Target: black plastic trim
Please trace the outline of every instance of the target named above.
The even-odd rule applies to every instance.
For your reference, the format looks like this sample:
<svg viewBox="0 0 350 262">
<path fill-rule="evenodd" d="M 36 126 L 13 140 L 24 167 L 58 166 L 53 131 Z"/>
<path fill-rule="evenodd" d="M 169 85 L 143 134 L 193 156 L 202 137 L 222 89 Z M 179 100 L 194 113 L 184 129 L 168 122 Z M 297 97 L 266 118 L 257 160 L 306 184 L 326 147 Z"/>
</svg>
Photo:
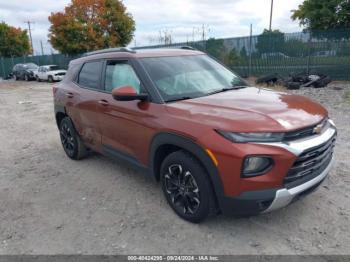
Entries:
<svg viewBox="0 0 350 262">
<path fill-rule="evenodd" d="M 142 171 L 147 173 L 148 175 L 149 173 L 149 168 L 140 163 L 137 159 L 130 155 L 120 151 L 108 145 L 102 145 L 102 153 L 108 157 L 113 158 L 111 159 L 121 160 L 126 162 L 136 167 Z"/>
<path fill-rule="evenodd" d="M 202 164 L 207 171 L 209 176 L 210 181 L 213 187 L 214 193 L 220 209 L 222 212 L 224 207 L 223 199 L 225 198 L 223 184 L 220 177 L 218 170 L 212 160 L 208 155 L 204 149 L 193 140 L 185 137 L 181 135 L 172 133 L 161 133 L 156 135 L 153 139 L 151 144 L 149 157 L 150 169 L 152 173 L 155 180 L 157 180 L 156 164 L 161 164 L 159 163 L 155 163 L 155 158 L 157 150 L 163 145 L 167 145 L 176 146 L 189 152 L 195 156 Z"/>
</svg>

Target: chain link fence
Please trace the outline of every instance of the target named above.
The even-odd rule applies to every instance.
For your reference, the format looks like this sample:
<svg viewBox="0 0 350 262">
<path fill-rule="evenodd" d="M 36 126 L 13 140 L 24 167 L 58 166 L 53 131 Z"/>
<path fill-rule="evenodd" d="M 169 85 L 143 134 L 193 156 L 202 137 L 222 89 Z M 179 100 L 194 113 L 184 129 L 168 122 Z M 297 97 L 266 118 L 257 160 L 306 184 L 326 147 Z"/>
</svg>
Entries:
<svg viewBox="0 0 350 262">
<path fill-rule="evenodd" d="M 208 53 L 244 77 L 253 76 L 259 76 L 273 73 L 277 73 L 284 77 L 292 73 L 304 72 L 311 73 L 319 73 L 329 75 L 335 80 L 350 80 L 350 29 L 344 30 L 292 33 L 282 33 L 278 31 L 266 32 L 260 35 L 242 37 L 219 39 L 212 38 L 205 41 L 187 42 L 163 45 L 158 45 L 139 47 L 134 49 L 157 48 L 164 48 L 184 46 L 190 46 Z M 4 77 L 11 72 L 13 66 L 18 63 L 31 62 L 41 65 L 48 64 L 56 64 L 63 68 L 67 68 L 69 61 L 75 58 L 59 54 L 52 55 L 13 58 L 1 58 L 2 74 Z"/>
</svg>

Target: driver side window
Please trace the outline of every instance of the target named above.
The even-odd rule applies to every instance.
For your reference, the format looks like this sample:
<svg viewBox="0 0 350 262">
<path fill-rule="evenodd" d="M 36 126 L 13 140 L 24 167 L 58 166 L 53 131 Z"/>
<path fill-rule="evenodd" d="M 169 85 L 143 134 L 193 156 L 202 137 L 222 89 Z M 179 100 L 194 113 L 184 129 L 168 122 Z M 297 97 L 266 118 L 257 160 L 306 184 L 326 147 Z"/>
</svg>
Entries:
<svg viewBox="0 0 350 262">
<path fill-rule="evenodd" d="M 132 86 L 136 91 L 139 95 L 141 92 L 141 86 L 140 81 L 137 76 L 131 65 L 124 61 L 123 62 L 117 61 L 107 61 L 105 79 L 105 90 L 109 92 L 110 92 L 115 88 L 121 87 L 124 86 Z"/>
</svg>

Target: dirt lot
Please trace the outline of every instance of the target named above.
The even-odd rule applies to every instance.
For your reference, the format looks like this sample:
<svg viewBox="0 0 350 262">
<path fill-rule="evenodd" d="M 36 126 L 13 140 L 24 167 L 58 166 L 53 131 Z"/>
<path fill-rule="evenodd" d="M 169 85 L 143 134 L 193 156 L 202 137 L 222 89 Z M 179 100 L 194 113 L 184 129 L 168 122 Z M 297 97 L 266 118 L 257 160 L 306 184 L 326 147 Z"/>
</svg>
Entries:
<svg viewBox="0 0 350 262">
<path fill-rule="evenodd" d="M 325 89 L 308 89 L 293 92 L 312 97 L 326 106 L 339 129 L 339 138 L 337 143 L 335 167 L 321 188 L 312 195 L 282 210 L 256 217 L 240 219 L 220 216 L 210 219 L 199 225 L 190 224 L 178 218 L 166 204 L 159 186 L 123 163 L 118 163 L 100 155 L 95 154 L 84 160 L 76 162 L 68 159 L 62 150 L 54 120 L 51 85 L 45 83 L 25 82 L 0 82 L 0 254 L 116 254 L 179 254 L 350 254 L 350 118 L 350 84 L 336 83 Z"/>
</svg>

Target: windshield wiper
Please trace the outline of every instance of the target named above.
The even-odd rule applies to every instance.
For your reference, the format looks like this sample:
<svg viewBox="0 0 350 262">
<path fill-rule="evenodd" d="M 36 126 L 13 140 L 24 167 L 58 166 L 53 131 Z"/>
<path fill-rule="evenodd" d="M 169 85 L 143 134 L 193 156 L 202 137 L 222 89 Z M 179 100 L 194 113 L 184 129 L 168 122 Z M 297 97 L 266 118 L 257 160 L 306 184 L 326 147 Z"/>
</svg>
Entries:
<svg viewBox="0 0 350 262">
<path fill-rule="evenodd" d="M 174 102 L 184 100 L 192 99 L 193 98 L 188 96 L 184 96 L 182 97 L 176 98 L 167 100 L 164 102 Z"/>
<path fill-rule="evenodd" d="M 235 86 L 223 88 L 212 92 L 205 95 L 210 95 L 219 93 L 228 91 L 242 89 L 242 88 L 246 88 L 248 86 L 243 86 L 244 85 L 240 86 Z"/>
</svg>

